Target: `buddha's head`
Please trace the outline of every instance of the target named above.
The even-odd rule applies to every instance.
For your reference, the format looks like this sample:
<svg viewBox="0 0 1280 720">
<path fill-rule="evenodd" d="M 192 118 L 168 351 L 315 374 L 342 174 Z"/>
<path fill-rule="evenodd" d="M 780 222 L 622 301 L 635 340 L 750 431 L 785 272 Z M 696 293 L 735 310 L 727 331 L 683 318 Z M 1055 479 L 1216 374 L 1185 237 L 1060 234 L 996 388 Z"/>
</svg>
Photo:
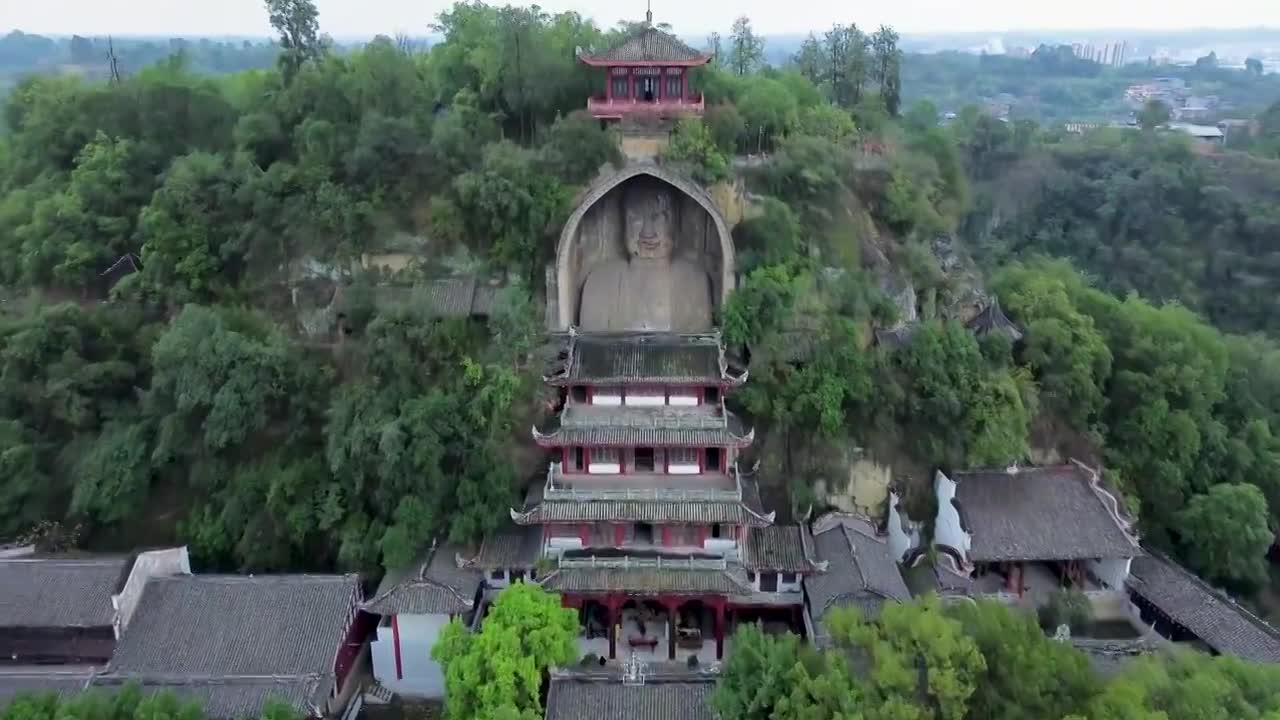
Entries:
<svg viewBox="0 0 1280 720">
<path fill-rule="evenodd" d="M 674 202 L 671 189 L 659 181 L 633 183 L 627 187 L 624 197 L 626 244 L 629 256 L 633 258 L 652 259 L 668 258 L 672 255 L 674 242 Z"/>
</svg>

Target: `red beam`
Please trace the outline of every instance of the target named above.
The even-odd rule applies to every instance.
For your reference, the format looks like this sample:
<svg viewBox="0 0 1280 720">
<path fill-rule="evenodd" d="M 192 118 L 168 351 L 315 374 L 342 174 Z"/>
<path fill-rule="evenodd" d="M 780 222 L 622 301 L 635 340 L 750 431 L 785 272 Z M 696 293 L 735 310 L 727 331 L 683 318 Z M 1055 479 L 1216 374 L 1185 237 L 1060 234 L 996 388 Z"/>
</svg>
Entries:
<svg viewBox="0 0 1280 720">
<path fill-rule="evenodd" d="M 394 654 L 397 680 L 403 679 L 403 673 L 401 649 L 400 636 L 398 628 L 398 615 L 392 615 L 392 626 Z"/>
</svg>

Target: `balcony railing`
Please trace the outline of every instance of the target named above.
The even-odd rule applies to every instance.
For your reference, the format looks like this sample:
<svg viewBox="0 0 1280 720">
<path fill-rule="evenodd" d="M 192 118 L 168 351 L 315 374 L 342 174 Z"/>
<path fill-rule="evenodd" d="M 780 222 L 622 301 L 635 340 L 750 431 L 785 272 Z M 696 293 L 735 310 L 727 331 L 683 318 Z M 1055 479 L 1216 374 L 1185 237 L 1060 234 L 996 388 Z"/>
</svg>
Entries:
<svg viewBox="0 0 1280 720">
<path fill-rule="evenodd" d="M 693 502 L 742 502 L 741 478 L 736 466 L 732 472 L 734 485 L 732 489 L 682 488 L 637 488 L 631 487 L 582 489 L 563 487 L 560 482 L 562 478 L 562 464 L 553 462 L 550 466 L 544 491 L 544 500 L 561 501 L 608 501 Z"/>
<path fill-rule="evenodd" d="M 664 99 L 649 101 L 638 98 L 610 98 L 599 95 L 588 99 L 588 111 L 594 114 L 643 114 L 647 113 L 658 114 L 697 113 L 704 111 L 704 101 L 702 95 L 698 94 L 684 99 Z"/>
<path fill-rule="evenodd" d="M 558 564 L 561 569 L 617 569 L 628 570 L 651 569 L 695 570 L 725 570 L 729 567 L 727 560 L 722 558 L 648 558 L 616 557 L 601 558 L 596 556 L 587 557 L 562 557 Z"/>
</svg>

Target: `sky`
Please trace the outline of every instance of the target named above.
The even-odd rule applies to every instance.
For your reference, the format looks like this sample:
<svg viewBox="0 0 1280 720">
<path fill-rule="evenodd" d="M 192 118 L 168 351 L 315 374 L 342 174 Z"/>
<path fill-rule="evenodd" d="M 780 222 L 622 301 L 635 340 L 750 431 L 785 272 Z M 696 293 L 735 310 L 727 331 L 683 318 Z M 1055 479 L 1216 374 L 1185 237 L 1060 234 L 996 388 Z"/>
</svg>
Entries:
<svg viewBox="0 0 1280 720">
<path fill-rule="evenodd" d="M 748 15 L 759 32 L 767 34 L 795 33 L 828 28 L 835 22 L 856 22 L 863 27 L 887 23 L 904 33 L 1115 28 L 1152 29 L 1259 27 L 1280 27 L 1280 0 L 1221 0 L 1211 3 L 1180 0 L 897 0 L 863 4 L 858 9 L 841 0 L 654 0 L 655 21 L 671 23 L 679 34 L 692 35 L 727 29 L 737 15 Z M 115 3 L 98 0 L 0 0 L 0 33 L 14 29 L 45 34 L 122 35 L 268 35 L 270 31 L 261 0 L 127 0 Z M 338 38 L 405 32 L 411 35 L 427 34 L 430 22 L 452 0 L 317 0 L 322 31 Z M 545 0 L 537 4 L 550 11 L 576 10 L 608 27 L 620 19 L 644 19 L 644 0 Z M 504 5 L 506 0 L 489 0 Z"/>
</svg>

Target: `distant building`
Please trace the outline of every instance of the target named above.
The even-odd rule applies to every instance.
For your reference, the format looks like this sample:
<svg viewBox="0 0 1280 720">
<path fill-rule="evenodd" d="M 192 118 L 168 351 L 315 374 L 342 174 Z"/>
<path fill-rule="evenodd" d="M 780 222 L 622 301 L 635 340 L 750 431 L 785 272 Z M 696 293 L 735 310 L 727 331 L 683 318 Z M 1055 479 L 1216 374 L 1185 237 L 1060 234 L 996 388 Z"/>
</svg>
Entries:
<svg viewBox="0 0 1280 720">
<path fill-rule="evenodd" d="M 1225 135 L 1222 129 L 1214 125 L 1203 125 L 1181 122 L 1168 123 L 1168 129 L 1190 136 L 1195 142 L 1206 145 L 1217 146 L 1224 144 Z"/>
<path fill-rule="evenodd" d="M 123 586 L 132 563 L 128 557 L 19 557 L 0 560 L 0 665 L 105 664 L 114 652 L 116 639 L 112 598 Z"/>
</svg>

